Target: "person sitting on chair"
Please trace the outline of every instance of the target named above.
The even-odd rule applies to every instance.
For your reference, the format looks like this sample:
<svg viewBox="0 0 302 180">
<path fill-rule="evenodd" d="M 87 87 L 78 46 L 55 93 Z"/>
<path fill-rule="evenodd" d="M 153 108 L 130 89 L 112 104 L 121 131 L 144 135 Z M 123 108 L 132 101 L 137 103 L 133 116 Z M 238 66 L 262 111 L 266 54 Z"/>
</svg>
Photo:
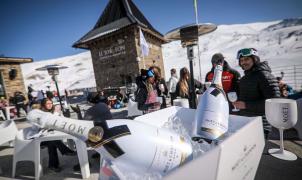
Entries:
<svg viewBox="0 0 302 180">
<path fill-rule="evenodd" d="M 45 141 L 41 143 L 41 146 L 45 146 L 48 148 L 49 160 L 48 166 L 50 170 L 57 172 L 61 172 L 61 168 L 59 166 L 59 160 L 58 156 L 57 149 L 61 152 L 62 155 L 76 155 L 76 152 L 70 149 L 60 140 L 55 140 L 53 141 Z M 49 112 L 54 114 L 58 113 L 53 105 L 53 104 L 52 100 L 46 98 L 41 101 L 41 108 L 40 108 L 42 111 Z"/>
</svg>

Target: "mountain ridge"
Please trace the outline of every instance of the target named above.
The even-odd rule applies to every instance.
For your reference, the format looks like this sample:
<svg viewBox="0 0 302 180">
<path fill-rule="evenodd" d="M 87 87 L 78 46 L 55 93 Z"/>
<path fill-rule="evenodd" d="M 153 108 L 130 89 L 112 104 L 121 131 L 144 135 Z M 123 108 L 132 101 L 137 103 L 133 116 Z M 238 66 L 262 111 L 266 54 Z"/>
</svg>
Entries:
<svg viewBox="0 0 302 180">
<path fill-rule="evenodd" d="M 211 65 L 210 61 L 213 54 L 219 52 L 223 53 L 230 65 L 242 73 L 241 69 L 238 65 L 238 61 L 236 58 L 236 54 L 239 49 L 247 47 L 253 47 L 258 49 L 260 57 L 262 61 L 268 61 L 270 66 L 283 66 L 300 65 L 302 57 L 302 18 L 290 18 L 288 19 L 266 22 L 258 22 L 245 24 L 219 25 L 216 31 L 199 37 L 201 72 L 201 78 L 199 71 L 199 65 L 198 58 L 195 58 L 194 69 L 194 74 L 197 79 L 203 81 L 205 74 L 211 69 Z M 92 87 L 96 86 L 90 51 L 86 51 L 75 55 L 68 56 L 30 63 L 20 65 L 21 66 L 26 87 L 32 83 L 35 90 L 48 88 L 45 87 L 50 86 L 54 90 L 54 84 L 47 72 L 35 71 L 36 68 L 51 64 L 57 64 L 70 67 L 60 71 L 58 78 L 59 89 L 67 89 L 71 90 Z M 186 49 L 182 47 L 180 41 L 173 41 L 162 45 L 162 50 L 165 69 L 165 79 L 168 80 L 170 76 L 169 72 L 171 68 L 176 68 L 178 73 L 181 67 L 189 67 L 189 63 L 187 59 Z M 197 47 L 195 47 L 195 55 L 197 55 Z"/>
</svg>

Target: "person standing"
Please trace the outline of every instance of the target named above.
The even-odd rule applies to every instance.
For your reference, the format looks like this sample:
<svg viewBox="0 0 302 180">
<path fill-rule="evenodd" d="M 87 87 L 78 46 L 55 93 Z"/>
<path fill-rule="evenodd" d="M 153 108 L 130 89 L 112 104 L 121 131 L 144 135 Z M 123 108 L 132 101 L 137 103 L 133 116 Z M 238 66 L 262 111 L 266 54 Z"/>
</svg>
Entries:
<svg viewBox="0 0 302 180">
<path fill-rule="evenodd" d="M 204 88 L 203 84 L 195 79 L 194 78 L 194 82 L 195 86 L 194 89 L 190 89 L 189 83 L 190 81 L 190 74 L 189 70 L 185 67 L 183 67 L 180 71 L 180 78 L 177 84 L 176 89 L 176 96 L 180 96 L 182 98 L 187 98 L 189 101 L 189 105 L 191 109 L 193 106 L 194 101 L 196 101 L 196 99 L 193 99 L 191 94 L 192 94 L 193 91 L 196 91 L 196 88 L 198 88 L 200 93 L 204 93 L 202 91 Z"/>
<path fill-rule="evenodd" d="M 20 117 L 20 109 L 22 108 L 25 112 L 26 113 L 27 113 L 27 109 L 25 103 L 25 98 L 23 94 L 21 92 L 17 91 L 16 93 L 15 91 L 14 98 L 14 103 L 16 107 L 17 113 L 17 117 Z"/>
<path fill-rule="evenodd" d="M 34 93 L 34 89 L 31 87 L 34 85 L 30 84 L 28 87 L 28 100 L 29 102 L 28 103 L 31 108 L 32 103 L 33 105 L 33 100 L 34 98 L 32 94 L 33 91 Z"/>
<path fill-rule="evenodd" d="M 136 80 L 136 86 L 139 87 L 143 85 L 143 83 L 147 76 L 147 71 L 149 70 L 143 69 L 140 70 L 140 75 L 137 76 L 135 82 Z"/>
<path fill-rule="evenodd" d="M 145 81 L 144 80 L 140 87 L 138 87 L 135 99 L 138 104 L 138 109 L 144 111 L 142 112 L 147 113 L 160 109 L 160 104 L 161 103 L 157 102 L 157 91 L 155 87 L 155 75 L 153 71 L 154 70 L 149 69 L 147 72 L 147 75 Z"/>
<path fill-rule="evenodd" d="M 230 66 L 223 55 L 224 54 L 218 53 L 217 53 L 213 55 L 211 61 L 212 65 L 212 69 L 206 75 L 205 82 L 211 82 L 214 76 L 214 70 L 217 64 L 223 64 L 222 81 L 222 83 L 223 89 L 226 94 L 230 92 L 234 92 L 238 93 L 238 86 L 240 78 L 241 77 L 239 72 L 232 68 Z M 232 105 L 230 101 L 229 102 L 228 100 L 230 113 L 232 112 Z"/>
<path fill-rule="evenodd" d="M 166 97 L 168 94 L 168 89 L 164 78 L 161 77 L 161 69 L 157 66 L 152 66 L 148 69 L 153 71 L 155 76 L 155 88 L 157 92 L 158 97 L 161 97 L 162 99 L 161 109 L 164 108 L 166 108 Z"/>
<path fill-rule="evenodd" d="M 173 105 L 173 100 L 176 99 L 177 95 L 176 94 L 176 87 L 178 80 L 176 72 L 176 69 L 173 68 L 170 70 L 171 76 L 169 80 L 168 86 L 169 92 L 171 99 L 171 105 Z"/>
<path fill-rule="evenodd" d="M 206 75 L 205 82 L 211 82 L 214 76 L 214 70 L 215 66 L 221 62 L 223 62 L 223 66 L 222 79 L 223 91 L 224 89 L 225 93 L 232 92 L 237 92 L 238 88 L 239 81 L 241 76 L 240 77 L 240 73 L 236 70 L 230 67 L 230 66 L 223 55 L 224 54 L 218 53 L 217 53 L 213 55 L 211 61 L 212 65 L 212 69 Z"/>
<path fill-rule="evenodd" d="M 266 61 L 261 62 L 256 49 L 252 48 L 245 48 L 238 51 L 237 56 L 238 61 L 239 59 L 239 65 L 244 71 L 244 76 L 240 79 L 239 88 L 239 93 L 238 100 L 232 104 L 239 110 L 238 115 L 247 116 L 262 116 L 265 136 L 267 138 L 268 134 L 271 130 L 271 127 L 267 121 L 265 117 L 265 100 L 267 99 L 280 97 L 280 93 L 278 85 L 277 80 L 271 73 L 271 69 Z"/>
</svg>

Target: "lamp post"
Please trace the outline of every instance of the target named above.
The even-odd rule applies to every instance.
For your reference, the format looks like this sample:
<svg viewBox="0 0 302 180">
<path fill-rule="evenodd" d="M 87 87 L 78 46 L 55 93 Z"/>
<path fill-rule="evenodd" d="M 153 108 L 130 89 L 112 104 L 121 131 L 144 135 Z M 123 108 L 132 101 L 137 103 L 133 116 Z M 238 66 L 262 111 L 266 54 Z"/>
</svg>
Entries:
<svg viewBox="0 0 302 180">
<path fill-rule="evenodd" d="M 216 30 L 217 26 L 213 24 L 209 23 L 205 23 L 207 24 L 195 24 L 185 25 L 178 28 L 172 30 L 168 32 L 165 36 L 166 39 L 171 41 L 174 40 L 181 40 L 181 42 L 182 46 L 187 48 L 187 56 L 189 60 L 190 72 L 190 83 L 189 81 L 190 96 L 192 100 L 192 103 L 190 104 L 190 108 L 196 109 L 197 105 L 196 104 L 196 96 L 194 78 L 193 66 L 194 54 L 194 46 L 196 46 L 198 42 L 198 37 Z"/>
<path fill-rule="evenodd" d="M 60 66 L 55 64 L 53 65 L 47 65 L 43 67 L 35 69 L 38 71 L 45 71 L 47 70 L 49 75 L 50 75 L 52 79 L 55 83 L 56 88 L 58 95 L 60 105 L 61 109 L 62 113 L 63 111 L 64 116 L 68 116 L 69 118 L 70 114 L 68 112 L 66 113 L 63 106 L 62 101 L 60 94 L 60 93 L 57 81 L 57 75 L 59 75 L 59 69 L 65 69 L 69 67 L 65 66 Z"/>
</svg>

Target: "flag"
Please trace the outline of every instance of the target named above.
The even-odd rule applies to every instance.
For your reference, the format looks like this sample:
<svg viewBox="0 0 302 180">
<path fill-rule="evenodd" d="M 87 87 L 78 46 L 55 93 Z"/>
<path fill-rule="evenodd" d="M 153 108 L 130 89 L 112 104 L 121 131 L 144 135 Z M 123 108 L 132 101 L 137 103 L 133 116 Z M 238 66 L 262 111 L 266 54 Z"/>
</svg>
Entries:
<svg viewBox="0 0 302 180">
<path fill-rule="evenodd" d="M 143 57 L 146 56 L 148 56 L 149 52 L 149 47 L 147 43 L 141 30 L 142 29 L 139 29 L 140 33 L 140 39 L 141 53 Z"/>
<path fill-rule="evenodd" d="M 197 14 L 197 0 L 194 0 L 194 4 L 195 14 Z"/>
</svg>

